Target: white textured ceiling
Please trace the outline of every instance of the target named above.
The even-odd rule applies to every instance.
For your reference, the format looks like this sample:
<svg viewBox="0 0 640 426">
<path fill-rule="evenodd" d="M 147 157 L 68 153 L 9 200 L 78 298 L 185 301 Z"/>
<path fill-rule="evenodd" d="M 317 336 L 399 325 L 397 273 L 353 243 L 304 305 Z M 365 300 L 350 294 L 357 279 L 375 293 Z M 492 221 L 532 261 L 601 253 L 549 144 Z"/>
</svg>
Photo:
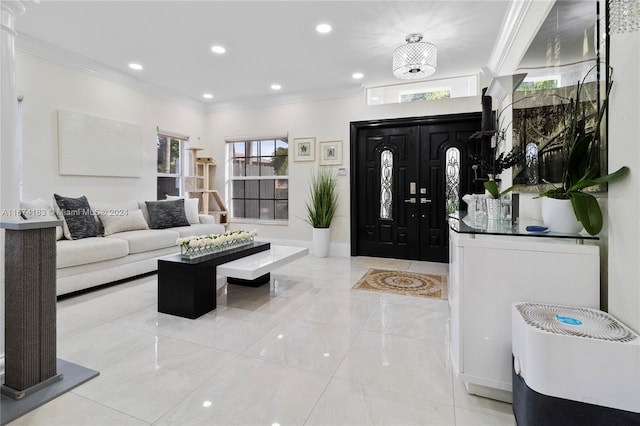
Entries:
<svg viewBox="0 0 640 426">
<path fill-rule="evenodd" d="M 28 39 L 31 44 L 43 42 L 92 60 L 158 91 L 192 100 L 209 109 L 235 104 L 278 103 L 288 100 L 329 98 L 357 93 L 360 88 L 404 82 L 392 76 L 391 61 L 393 49 L 403 43 L 406 35 L 413 32 L 424 33 L 424 39 L 438 46 L 438 69 L 429 79 L 475 74 L 488 62 L 509 1 L 164 1 L 43 1 L 38 4 L 29 3 L 25 14 L 16 20 L 19 41 Z M 323 35 L 315 31 L 316 25 L 324 22 L 332 24 L 333 32 Z M 209 48 L 216 44 L 226 46 L 227 54 L 215 56 Z M 143 64 L 145 70 L 137 72 L 128 69 L 127 64 L 133 61 Z M 350 76 L 355 72 L 364 72 L 364 79 L 357 81 Z M 214 93 L 214 99 L 206 102 L 201 95 L 206 92 Z M 277 81 L 283 89 L 276 93 L 269 86 Z"/>
</svg>

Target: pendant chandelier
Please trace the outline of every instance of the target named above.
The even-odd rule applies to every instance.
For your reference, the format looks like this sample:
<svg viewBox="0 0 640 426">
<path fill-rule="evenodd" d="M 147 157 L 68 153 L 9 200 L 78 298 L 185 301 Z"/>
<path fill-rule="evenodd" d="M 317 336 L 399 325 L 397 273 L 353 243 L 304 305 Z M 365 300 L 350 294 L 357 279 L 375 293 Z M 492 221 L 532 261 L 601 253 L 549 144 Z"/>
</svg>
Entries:
<svg viewBox="0 0 640 426">
<path fill-rule="evenodd" d="M 422 79 L 431 75 L 436 71 L 437 57 L 437 49 L 433 44 L 421 41 L 423 37 L 422 34 L 414 34 L 408 35 L 405 39 L 407 43 L 396 48 L 393 55 L 393 73 L 397 78 L 406 79 Z"/>
<path fill-rule="evenodd" d="M 637 32 L 640 28 L 640 4 L 639 0 L 609 0 L 608 4 L 609 8 L 611 31 L 615 33 L 626 33 Z"/>
</svg>

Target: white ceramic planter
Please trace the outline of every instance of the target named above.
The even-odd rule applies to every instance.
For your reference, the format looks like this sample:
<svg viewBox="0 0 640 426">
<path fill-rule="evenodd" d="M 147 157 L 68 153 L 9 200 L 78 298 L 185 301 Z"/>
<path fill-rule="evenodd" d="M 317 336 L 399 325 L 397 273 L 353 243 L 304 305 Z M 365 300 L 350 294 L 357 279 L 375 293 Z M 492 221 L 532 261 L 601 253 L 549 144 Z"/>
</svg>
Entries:
<svg viewBox="0 0 640 426">
<path fill-rule="evenodd" d="M 317 257 L 323 258 L 327 257 L 329 253 L 330 239 L 330 228 L 313 228 L 313 238 L 312 251 L 314 256 Z"/>
<path fill-rule="evenodd" d="M 541 208 L 543 223 L 548 227 L 550 231 L 561 233 L 579 233 L 583 228 L 582 224 L 577 220 L 570 200 L 555 199 L 547 197 L 542 197 L 541 202 Z"/>
</svg>

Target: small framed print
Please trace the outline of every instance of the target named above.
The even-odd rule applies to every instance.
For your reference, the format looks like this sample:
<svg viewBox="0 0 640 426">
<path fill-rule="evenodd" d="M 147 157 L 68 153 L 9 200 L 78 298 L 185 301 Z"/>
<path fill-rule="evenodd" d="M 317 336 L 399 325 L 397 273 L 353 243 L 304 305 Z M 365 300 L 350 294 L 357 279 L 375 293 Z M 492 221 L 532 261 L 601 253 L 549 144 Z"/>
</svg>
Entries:
<svg viewBox="0 0 640 426">
<path fill-rule="evenodd" d="M 325 141 L 319 142 L 320 154 L 320 165 L 342 165 L 342 140 L 336 141 Z"/>
<path fill-rule="evenodd" d="M 298 138 L 294 139 L 294 161 L 315 161 L 315 137 L 309 137 L 305 138 Z"/>
</svg>

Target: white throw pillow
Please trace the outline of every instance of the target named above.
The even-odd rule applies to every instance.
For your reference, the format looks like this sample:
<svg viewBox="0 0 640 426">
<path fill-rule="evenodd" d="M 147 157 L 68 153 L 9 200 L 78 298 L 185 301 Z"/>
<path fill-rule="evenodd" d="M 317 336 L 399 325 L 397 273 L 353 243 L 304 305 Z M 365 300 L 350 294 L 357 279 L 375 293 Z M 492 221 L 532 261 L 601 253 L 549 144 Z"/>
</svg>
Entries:
<svg viewBox="0 0 640 426">
<path fill-rule="evenodd" d="M 42 199 L 34 199 L 36 200 L 22 201 L 20 203 L 20 207 L 23 217 L 27 219 L 40 219 L 59 220 L 53 208 Z M 56 240 L 62 239 L 63 235 L 63 231 L 62 226 L 56 226 Z"/>
<path fill-rule="evenodd" d="M 98 216 L 104 228 L 104 235 L 106 236 L 120 232 L 149 229 L 149 227 L 143 216 L 142 211 L 139 209 L 130 211 L 122 209 L 105 209 L 97 211 Z"/>
<path fill-rule="evenodd" d="M 141 211 L 145 220 L 147 223 L 148 224 L 150 223 L 150 219 L 147 207 L 145 201 L 139 201 L 138 203 L 138 207 Z"/>
<path fill-rule="evenodd" d="M 168 200 L 174 200 L 183 198 L 185 201 L 185 214 L 187 221 L 191 224 L 196 224 L 200 223 L 199 218 L 199 198 L 187 198 L 167 195 L 166 198 Z"/>
</svg>

